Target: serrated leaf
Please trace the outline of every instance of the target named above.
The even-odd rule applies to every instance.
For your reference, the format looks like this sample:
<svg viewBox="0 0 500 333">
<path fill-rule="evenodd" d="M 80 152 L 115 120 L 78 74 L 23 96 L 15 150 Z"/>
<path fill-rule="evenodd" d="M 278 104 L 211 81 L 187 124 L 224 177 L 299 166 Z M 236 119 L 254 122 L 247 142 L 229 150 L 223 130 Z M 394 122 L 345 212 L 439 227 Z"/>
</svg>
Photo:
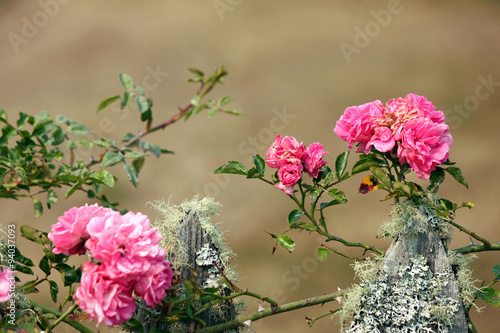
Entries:
<svg viewBox="0 0 500 333">
<path fill-rule="evenodd" d="M 8 119 L 6 111 L 0 108 L 0 121 L 6 123 L 7 123 Z"/>
<path fill-rule="evenodd" d="M 15 170 L 17 174 L 21 177 L 24 182 L 26 182 L 27 181 L 26 172 L 22 167 L 15 167 Z"/>
<path fill-rule="evenodd" d="M 120 99 L 120 95 L 116 95 L 108 98 L 102 101 L 101 102 L 98 107 L 97 110 L 98 114 L 99 113 L 103 111 L 111 104 Z M 122 103 L 123 105 L 123 102 Z"/>
<path fill-rule="evenodd" d="M 57 202 L 58 198 L 58 197 L 56 193 L 53 189 L 50 189 L 47 193 L 47 204 L 53 204 Z"/>
<path fill-rule="evenodd" d="M 132 163 L 133 167 L 137 170 L 138 174 L 140 172 L 145 162 L 145 158 L 144 157 L 140 157 L 132 161 Z"/>
<path fill-rule="evenodd" d="M 346 203 L 347 201 L 345 194 L 343 191 L 334 188 L 334 189 L 329 190 L 328 193 L 330 196 L 341 203 Z"/>
<path fill-rule="evenodd" d="M 390 185 L 390 179 L 386 172 L 384 171 L 380 168 L 376 166 L 372 166 L 369 168 L 373 175 L 375 175 L 382 184 L 384 184 L 389 187 Z"/>
<path fill-rule="evenodd" d="M 500 291 L 492 288 L 482 288 L 484 289 L 480 289 L 477 293 L 477 296 L 486 302 L 494 306 L 499 307 L 500 307 Z"/>
<path fill-rule="evenodd" d="M 301 210 L 295 209 L 290 212 L 288 216 L 288 222 L 290 225 L 293 224 L 298 221 L 302 217 L 303 213 Z"/>
<path fill-rule="evenodd" d="M 295 242 L 287 235 L 282 235 L 276 238 L 276 239 L 278 243 L 290 252 L 290 253 L 294 251 L 296 246 Z"/>
<path fill-rule="evenodd" d="M 40 260 L 39 267 L 48 277 L 51 273 L 51 266 L 46 256 L 45 256 Z"/>
<path fill-rule="evenodd" d="M 86 178 L 81 178 L 65 193 L 65 197 L 66 199 L 69 197 L 84 184 L 85 184 L 86 180 Z"/>
<path fill-rule="evenodd" d="M 335 162 L 335 169 L 337 177 L 340 181 L 343 177 L 344 173 L 347 166 L 348 158 L 350 151 L 346 151 L 338 155 Z"/>
<path fill-rule="evenodd" d="M 120 73 L 122 74 L 119 74 L 119 78 L 123 86 L 127 92 L 131 92 L 133 86 L 133 82 L 132 78 L 128 75 L 124 73 Z"/>
<path fill-rule="evenodd" d="M 216 174 L 223 173 L 234 174 L 247 175 L 248 171 L 246 167 L 241 163 L 236 161 L 229 161 L 213 172 Z"/>
<path fill-rule="evenodd" d="M 463 185 L 468 189 L 468 182 L 462 175 L 461 170 L 457 167 L 449 167 L 445 169 L 443 169 L 447 172 L 458 182 Z"/>
<path fill-rule="evenodd" d="M 332 251 L 326 248 L 321 247 L 317 249 L 318 255 L 318 261 L 320 262 L 327 258 L 332 252 Z"/>
<path fill-rule="evenodd" d="M 362 159 L 361 159 L 355 163 L 353 167 L 351 172 L 353 176 L 354 175 L 368 170 L 373 166 L 384 166 L 387 164 L 382 160 L 372 156 L 368 156 Z"/>
<path fill-rule="evenodd" d="M 43 214 L 43 206 L 40 200 L 34 197 L 32 198 L 34 211 L 35 212 L 35 216 L 36 218 L 40 218 Z"/>
<path fill-rule="evenodd" d="M 76 281 L 77 277 L 77 275 L 76 270 L 72 267 L 66 264 L 62 263 L 58 264 L 54 267 L 54 268 L 59 271 L 62 275 L 63 283 L 64 281 L 64 286 L 68 286 L 72 284 Z"/>
<path fill-rule="evenodd" d="M 34 228 L 30 226 L 24 225 L 20 227 L 21 235 L 21 236 L 33 242 L 43 245 L 43 243 L 41 239 L 40 238 L 39 232 Z"/>
<path fill-rule="evenodd" d="M 500 280 L 500 265 L 497 265 L 492 268 L 493 275 L 494 274 L 496 276 L 495 280 Z"/>
<path fill-rule="evenodd" d="M 133 166 L 128 164 L 124 164 L 124 168 L 128 178 L 132 184 L 136 187 L 138 186 L 139 182 L 138 172 Z"/>
<path fill-rule="evenodd" d="M 51 298 L 55 304 L 56 301 L 57 303 L 57 295 L 59 291 L 59 290 L 58 286 L 56 282 L 51 280 L 48 280 L 48 281 L 50 285 L 50 290 Z"/>
<path fill-rule="evenodd" d="M 264 174 L 265 170 L 265 164 L 266 166 L 264 159 L 261 158 L 259 154 L 253 156 L 254 163 L 256 167 L 258 173 L 260 174 Z"/>
<path fill-rule="evenodd" d="M 429 180 L 430 180 L 431 186 L 436 187 L 440 185 L 445 179 L 445 173 L 443 169 L 439 167 L 435 167 L 437 168 L 431 172 Z"/>
<path fill-rule="evenodd" d="M 124 157 L 120 153 L 112 152 L 109 151 L 105 153 L 100 164 L 101 167 L 105 167 L 112 166 L 124 161 Z"/>
<path fill-rule="evenodd" d="M 115 178 L 114 177 L 109 171 L 101 169 L 97 172 L 92 172 L 88 178 L 90 180 L 92 180 L 97 181 L 106 185 L 111 188 L 113 188 L 115 182 Z"/>
<path fill-rule="evenodd" d="M 14 256 L 14 260 L 26 266 L 30 266 L 33 267 L 34 265 L 33 261 L 30 259 L 26 257 L 21 254 L 17 247 L 15 249 Z"/>
</svg>

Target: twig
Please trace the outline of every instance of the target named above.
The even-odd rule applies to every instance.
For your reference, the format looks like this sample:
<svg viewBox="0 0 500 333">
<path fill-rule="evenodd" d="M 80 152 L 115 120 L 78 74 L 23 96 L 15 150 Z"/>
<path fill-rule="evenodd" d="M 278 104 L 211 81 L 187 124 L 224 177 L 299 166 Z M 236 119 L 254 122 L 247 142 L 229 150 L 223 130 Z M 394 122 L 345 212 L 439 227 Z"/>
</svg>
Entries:
<svg viewBox="0 0 500 333">
<path fill-rule="evenodd" d="M 484 244 L 473 244 L 460 248 L 452 250 L 454 252 L 464 254 L 468 254 L 477 252 L 488 251 L 500 251 L 500 243 L 488 243 L 488 245 Z"/>
<path fill-rule="evenodd" d="M 491 244 L 489 241 L 484 238 L 479 236 L 458 224 L 452 221 L 449 222 L 449 223 L 461 231 L 464 232 L 469 235 L 473 238 L 481 242 L 487 247 Z"/>
<path fill-rule="evenodd" d="M 329 312 L 319 316 L 315 318 L 308 318 L 306 317 L 307 324 L 311 327 L 313 326 L 316 321 L 325 317 L 329 315 L 335 314 L 337 312 L 341 310 L 341 308 L 338 308 L 334 310 L 330 310 Z"/>
<path fill-rule="evenodd" d="M 310 298 L 278 306 L 274 309 L 267 309 L 250 314 L 222 324 L 204 328 L 198 331 L 198 333 L 211 333 L 222 332 L 229 329 L 239 327 L 245 325 L 244 322 L 251 321 L 255 321 L 273 315 L 298 309 L 321 304 L 333 301 L 340 296 L 345 294 L 347 290 L 343 290 L 325 295 Z"/>
<path fill-rule="evenodd" d="M 64 322 L 69 325 L 81 332 L 84 333 L 94 333 L 93 331 L 82 324 L 76 321 L 71 321 L 64 317 L 63 322 Z M 56 310 L 43 305 L 31 300 L 29 300 L 32 306 L 32 307 L 36 307 L 41 309 L 43 313 L 49 313 L 53 314 L 57 316 L 61 316 L 64 315 L 60 312 Z"/>
</svg>

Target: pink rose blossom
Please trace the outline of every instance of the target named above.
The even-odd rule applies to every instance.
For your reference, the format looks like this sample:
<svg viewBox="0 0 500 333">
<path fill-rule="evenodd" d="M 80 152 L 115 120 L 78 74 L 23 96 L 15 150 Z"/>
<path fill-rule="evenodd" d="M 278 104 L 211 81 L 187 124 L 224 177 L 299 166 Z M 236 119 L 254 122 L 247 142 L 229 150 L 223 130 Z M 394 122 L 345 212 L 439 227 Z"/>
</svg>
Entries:
<svg viewBox="0 0 500 333">
<path fill-rule="evenodd" d="M 313 178 L 317 178 L 319 173 L 320 169 L 328 163 L 323 160 L 323 156 L 328 153 L 324 151 L 323 145 L 319 143 L 312 143 L 305 152 L 303 156 L 303 163 L 305 171 L 309 174 L 309 176 Z"/>
<path fill-rule="evenodd" d="M 273 168 L 280 168 L 282 165 L 291 163 L 296 164 L 300 164 L 304 153 L 306 150 L 305 146 L 297 141 L 294 137 L 290 137 L 286 136 L 281 139 L 281 135 L 277 135 L 274 142 L 268 150 L 266 154 L 269 157 L 266 160 L 267 165 Z"/>
<path fill-rule="evenodd" d="M 387 152 L 393 149 L 396 143 L 393 133 L 390 128 L 384 126 L 376 127 L 373 135 L 370 140 L 367 144 L 367 150 L 371 150 L 371 146 L 374 146 L 378 151 L 383 152 Z"/>
<path fill-rule="evenodd" d="M 342 116 L 337 122 L 334 131 L 338 137 L 348 142 L 348 147 L 351 149 L 354 143 L 360 143 L 356 151 L 357 152 L 369 153 L 369 149 L 366 145 L 371 138 L 374 132 L 375 120 L 376 117 L 381 117 L 384 107 L 382 103 L 378 100 L 373 102 L 368 103 L 358 106 L 354 106 L 347 108 Z"/>
<path fill-rule="evenodd" d="M 12 297 L 12 295 L 10 291 L 11 284 L 14 283 L 13 273 L 11 269 L 7 268 L 3 269 L 0 269 L 0 303 L 6 302 L 10 300 Z"/>
<path fill-rule="evenodd" d="M 130 212 L 122 216 L 117 212 L 111 212 L 103 216 L 94 218 L 89 222 L 87 230 L 91 238 L 87 241 L 86 245 L 93 257 L 101 261 L 105 266 L 110 276 L 115 278 L 139 276 L 148 272 L 153 264 L 164 261 L 165 257 L 165 252 L 163 248 L 158 245 L 161 240 L 161 235 L 157 232 L 156 228 L 150 228 L 150 222 L 146 215 Z"/>
<path fill-rule="evenodd" d="M 273 186 L 277 188 L 283 190 L 287 194 L 293 194 L 293 187 L 300 179 L 303 168 L 302 164 L 296 165 L 298 164 L 289 163 L 280 167 L 277 174 L 280 181 L 281 182 Z"/>
<path fill-rule="evenodd" d="M 141 276 L 134 286 L 134 291 L 136 295 L 142 297 L 147 304 L 152 308 L 161 302 L 166 295 L 166 291 L 170 286 L 172 281 L 173 273 L 171 269 L 169 261 L 163 261 L 152 266 L 150 270 L 144 275 Z"/>
<path fill-rule="evenodd" d="M 431 173 L 436 167 L 447 159 L 449 155 L 449 150 L 453 141 L 449 131 L 449 127 L 444 124 L 435 123 L 428 119 L 422 118 L 418 118 L 411 121 L 406 122 L 401 132 L 401 137 L 402 141 L 398 148 L 399 163 L 408 163 L 412 170 L 416 171 L 418 177 L 422 179 L 428 179 Z"/>
<path fill-rule="evenodd" d="M 98 265 L 87 262 L 84 268 L 81 280 L 81 284 L 77 289 L 74 295 L 75 302 L 81 309 L 89 315 L 92 320 L 98 318 L 97 324 L 103 323 L 109 326 L 118 325 L 132 318 L 136 305 L 131 286 L 123 284 L 121 280 L 112 279 L 107 273 L 103 266 Z"/>
<path fill-rule="evenodd" d="M 58 222 L 52 226 L 52 232 L 48 234 L 48 238 L 52 241 L 55 247 L 52 251 L 57 254 L 62 253 L 67 255 L 82 254 L 86 252 L 84 245 L 89 236 L 87 229 L 87 224 L 93 217 L 102 216 L 107 212 L 112 211 L 112 209 L 100 207 L 96 204 L 89 206 L 87 205 L 80 207 L 74 207 L 64 213 L 64 215 L 58 218 Z"/>
</svg>

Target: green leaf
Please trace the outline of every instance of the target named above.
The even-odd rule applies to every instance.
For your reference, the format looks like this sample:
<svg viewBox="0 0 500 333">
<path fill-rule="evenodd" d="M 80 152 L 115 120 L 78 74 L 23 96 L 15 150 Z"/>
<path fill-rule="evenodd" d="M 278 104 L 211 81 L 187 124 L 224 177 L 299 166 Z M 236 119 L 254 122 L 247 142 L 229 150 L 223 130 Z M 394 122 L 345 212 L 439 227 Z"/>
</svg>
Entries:
<svg viewBox="0 0 500 333">
<path fill-rule="evenodd" d="M 20 263 L 27 266 L 34 266 L 34 264 L 32 260 L 26 257 L 21 254 L 17 247 L 16 246 L 14 256 L 14 260 L 15 260 Z"/>
<path fill-rule="evenodd" d="M 149 149 L 150 152 L 157 157 L 160 157 L 162 152 L 162 150 L 158 145 L 151 143 Z"/>
<path fill-rule="evenodd" d="M 144 96 L 145 94 L 145 92 L 143 88 L 137 85 L 134 85 L 134 89 L 140 94 Z"/>
<path fill-rule="evenodd" d="M 265 175 L 260 174 L 255 167 L 252 167 L 249 171 L 248 169 L 247 178 L 261 178 Z"/>
<path fill-rule="evenodd" d="M 266 166 L 264 159 L 261 158 L 259 154 L 253 156 L 254 163 L 258 172 L 258 173 L 263 175 L 265 171 L 265 164 Z"/>
<path fill-rule="evenodd" d="M 106 167 L 115 165 L 125 160 L 121 153 L 111 152 L 109 151 L 105 153 L 100 164 L 101 167 Z"/>
<path fill-rule="evenodd" d="M 462 175 L 461 170 L 457 167 L 449 167 L 445 169 L 443 169 L 447 172 L 458 182 L 463 185 L 468 189 L 468 182 Z"/>
<path fill-rule="evenodd" d="M 128 75 L 124 73 L 120 73 L 122 74 L 119 74 L 119 78 L 123 86 L 127 92 L 131 92 L 133 86 L 133 82 L 132 78 Z"/>
<path fill-rule="evenodd" d="M 136 102 L 138 106 L 140 112 L 143 113 L 149 110 L 149 105 L 145 97 L 141 96 L 137 96 L 136 98 Z"/>
<path fill-rule="evenodd" d="M 301 210 L 295 209 L 290 212 L 288 216 L 288 222 L 290 225 L 295 223 L 296 222 L 302 217 L 303 213 Z"/>
<path fill-rule="evenodd" d="M 75 123 L 72 124 L 68 126 L 68 132 L 69 132 L 75 135 L 85 135 L 91 132 L 87 127 L 81 124 L 75 122 Z"/>
<path fill-rule="evenodd" d="M 372 166 L 369 168 L 373 175 L 379 179 L 381 183 L 389 187 L 391 183 L 390 179 L 386 172 L 384 171 L 380 168 L 376 166 Z"/>
<path fill-rule="evenodd" d="M 454 203 L 449 200 L 445 199 L 439 199 L 440 202 L 442 207 L 447 210 L 450 211 L 455 211 L 457 207 L 457 204 Z"/>
<path fill-rule="evenodd" d="M 138 173 L 140 172 L 145 162 L 145 158 L 144 157 L 140 157 L 132 161 L 132 166 L 136 169 Z"/>
<path fill-rule="evenodd" d="M 429 180 L 430 180 L 431 186 L 436 187 L 438 187 L 445 179 L 445 173 L 443 169 L 437 166 L 435 170 L 431 172 Z"/>
<path fill-rule="evenodd" d="M 495 276 L 496 276 L 495 281 L 496 281 L 500 280 L 500 265 L 497 265 L 492 268 L 492 271 Z"/>
<path fill-rule="evenodd" d="M 53 189 L 50 189 L 47 193 L 47 205 L 55 204 L 58 200 L 58 197 L 56 193 Z"/>
<path fill-rule="evenodd" d="M 59 290 L 58 286 L 56 282 L 51 280 L 48 280 L 48 281 L 50 285 L 50 290 L 51 298 L 55 304 L 56 301 L 57 303 L 57 295 L 59 291 Z"/>
<path fill-rule="evenodd" d="M 378 158 L 372 156 L 368 156 L 365 158 L 361 159 L 357 162 L 354 165 L 351 172 L 353 176 L 354 175 L 368 170 L 373 166 L 386 166 L 387 164 L 382 160 Z"/>
<path fill-rule="evenodd" d="M 47 257 L 45 255 L 40 261 L 39 266 L 42 271 L 48 276 L 51 274 L 51 266 L 49 262 Z"/>
<path fill-rule="evenodd" d="M 34 197 L 32 197 L 33 202 L 33 206 L 36 218 L 40 218 L 43 214 L 43 206 L 40 200 Z"/>
<path fill-rule="evenodd" d="M 236 161 L 229 161 L 213 172 L 216 174 L 223 173 L 234 174 L 247 175 L 248 171 L 245 166 L 241 163 Z"/>
<path fill-rule="evenodd" d="M 120 95 L 116 95 L 108 98 L 102 101 L 101 102 L 98 107 L 97 110 L 98 114 L 99 113 L 103 111 L 111 104 L 116 101 L 120 99 Z M 122 104 L 123 106 L 123 101 Z"/>
<path fill-rule="evenodd" d="M 127 92 L 124 92 L 122 100 L 120 105 L 120 109 L 124 109 L 128 104 L 130 100 L 131 96 L 132 97 L 131 93 Z"/>
<path fill-rule="evenodd" d="M 40 233 L 34 228 L 26 225 L 22 225 L 20 229 L 21 233 L 21 236 L 33 242 L 43 245 L 43 243 L 40 237 Z"/>
<path fill-rule="evenodd" d="M 87 140 L 83 139 L 79 139 L 75 141 L 75 144 L 78 146 L 82 146 L 88 149 L 92 149 L 93 147 L 93 143 Z"/>
<path fill-rule="evenodd" d="M 213 119 L 218 111 L 218 108 L 211 108 L 210 110 L 209 108 L 208 114 L 209 118 Z"/>
<path fill-rule="evenodd" d="M 348 158 L 350 151 L 346 151 L 338 155 L 335 162 L 335 169 L 337 177 L 340 181 L 343 177 L 344 173 L 347 166 Z"/>
<path fill-rule="evenodd" d="M 72 267 L 66 264 L 62 263 L 58 264 L 54 267 L 54 268 L 59 271 L 62 275 L 63 283 L 64 281 L 64 286 L 68 286 L 72 284 L 76 281 L 77 277 L 77 275 L 76 270 Z"/>
<path fill-rule="evenodd" d="M 66 199 L 69 197 L 84 184 L 88 180 L 85 178 L 81 178 L 65 193 L 65 197 Z"/>
<path fill-rule="evenodd" d="M 20 112 L 19 114 L 19 118 L 16 124 L 18 128 L 23 128 L 28 121 L 29 121 L 30 117 L 29 115 L 23 112 Z"/>
<path fill-rule="evenodd" d="M 24 182 L 26 182 L 27 181 L 26 172 L 22 167 L 15 167 L 15 170 L 17 174 L 21 177 Z"/>
<path fill-rule="evenodd" d="M 410 196 L 412 195 L 412 191 L 410 186 L 408 184 L 400 182 L 394 182 L 393 185 L 393 189 L 396 191 L 401 191 Z"/>
<path fill-rule="evenodd" d="M 104 184 L 111 188 L 113 188 L 115 182 L 115 178 L 113 176 L 109 171 L 101 169 L 97 172 L 92 172 L 88 178 L 89 180 L 93 180 Z"/>
<path fill-rule="evenodd" d="M 131 151 L 126 153 L 125 153 L 124 157 L 127 158 L 137 158 L 145 156 L 149 156 L 147 155 L 149 154 L 137 151 Z"/>
<path fill-rule="evenodd" d="M 276 238 L 277 242 L 291 253 L 292 252 L 293 252 L 296 246 L 295 242 L 287 235 L 282 235 Z"/>
<path fill-rule="evenodd" d="M 21 272 L 25 274 L 34 275 L 34 273 L 32 269 L 28 267 L 17 264 L 16 263 L 16 268 L 14 270 L 18 272 Z"/>
<path fill-rule="evenodd" d="M 332 251 L 326 248 L 321 247 L 317 249 L 318 253 L 318 261 L 320 262 L 327 258 L 332 252 Z"/>
<path fill-rule="evenodd" d="M 462 202 L 462 207 L 465 207 L 471 209 L 475 208 L 475 204 L 472 202 Z"/>
<path fill-rule="evenodd" d="M 136 187 L 138 186 L 139 182 L 138 172 L 133 166 L 128 164 L 124 164 L 124 168 L 127 175 L 127 176 L 132 184 Z"/>
<path fill-rule="evenodd" d="M 0 121 L 6 123 L 7 123 L 8 119 L 6 111 L 2 109 L 0 109 Z"/>
<path fill-rule="evenodd" d="M 346 203 L 347 201 L 345 194 L 343 191 L 334 188 L 334 189 L 329 190 L 328 193 L 330 196 L 341 203 Z"/>
<path fill-rule="evenodd" d="M 116 148 L 116 142 L 113 140 L 105 138 L 101 138 L 97 140 L 95 140 L 92 142 L 98 146 L 106 148 L 107 147 L 112 147 Z"/>
<path fill-rule="evenodd" d="M 65 134 L 61 127 L 59 126 L 55 126 L 51 133 L 53 141 L 52 140 L 52 145 L 56 146 L 64 142 L 65 138 Z"/>
<path fill-rule="evenodd" d="M 230 109 L 225 109 L 224 112 L 230 114 L 238 116 L 242 115 L 246 115 L 245 114 L 244 112 L 240 110 Z"/>
<path fill-rule="evenodd" d="M 499 307 L 500 307 L 500 291 L 492 288 L 483 288 L 485 289 L 481 289 L 477 292 L 477 296 L 486 302 L 494 306 Z"/>
</svg>

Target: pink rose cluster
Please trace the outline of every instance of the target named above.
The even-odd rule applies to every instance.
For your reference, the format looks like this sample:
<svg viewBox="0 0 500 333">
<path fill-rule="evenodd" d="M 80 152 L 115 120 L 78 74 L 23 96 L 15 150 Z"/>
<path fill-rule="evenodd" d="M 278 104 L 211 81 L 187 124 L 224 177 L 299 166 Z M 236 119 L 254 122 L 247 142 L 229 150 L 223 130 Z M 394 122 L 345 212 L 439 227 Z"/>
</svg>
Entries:
<svg viewBox="0 0 500 333">
<path fill-rule="evenodd" d="M 0 303 L 6 302 L 10 300 L 12 298 L 11 287 L 11 286 L 15 280 L 14 279 L 13 273 L 11 269 L 7 268 L 4 269 L 0 268 Z"/>
<path fill-rule="evenodd" d="M 85 263 L 80 285 L 74 295 L 76 304 L 93 319 L 97 318 L 99 322 L 110 326 L 119 324 L 128 320 L 132 317 L 136 307 L 134 295 L 142 298 L 152 308 L 162 301 L 171 283 L 173 274 L 164 249 L 159 244 L 161 236 L 155 228 L 150 228 L 150 220 L 143 214 L 130 212 L 124 215 L 110 209 L 96 205 L 75 207 L 64 213 L 52 227 L 52 232 L 47 235 L 54 245 L 53 252 L 69 255 L 90 253 L 92 261 Z"/>
<path fill-rule="evenodd" d="M 409 94 L 404 98 L 391 99 L 385 106 L 379 100 L 358 106 L 348 107 L 337 122 L 334 131 L 340 138 L 348 142 L 348 147 L 352 149 L 353 143 L 359 143 L 356 152 L 368 154 L 374 146 L 379 152 L 390 152 L 396 154 L 400 164 L 409 164 L 412 170 L 416 172 L 418 177 L 422 179 L 428 179 L 436 166 L 447 160 L 449 156 L 449 150 L 453 140 L 445 121 L 444 112 L 436 110 L 432 102 L 428 101 L 426 97 L 413 94 Z"/>
<path fill-rule="evenodd" d="M 279 169 L 277 173 L 280 182 L 274 186 L 288 194 L 293 194 L 293 187 L 301 178 L 303 171 L 307 172 L 310 177 L 317 178 L 320 170 L 327 162 L 323 160 L 323 156 L 327 154 L 320 143 L 314 143 L 306 148 L 301 141 L 301 144 L 293 137 L 286 136 L 283 138 L 279 134 L 267 152 L 266 164 L 271 167 Z"/>
</svg>

